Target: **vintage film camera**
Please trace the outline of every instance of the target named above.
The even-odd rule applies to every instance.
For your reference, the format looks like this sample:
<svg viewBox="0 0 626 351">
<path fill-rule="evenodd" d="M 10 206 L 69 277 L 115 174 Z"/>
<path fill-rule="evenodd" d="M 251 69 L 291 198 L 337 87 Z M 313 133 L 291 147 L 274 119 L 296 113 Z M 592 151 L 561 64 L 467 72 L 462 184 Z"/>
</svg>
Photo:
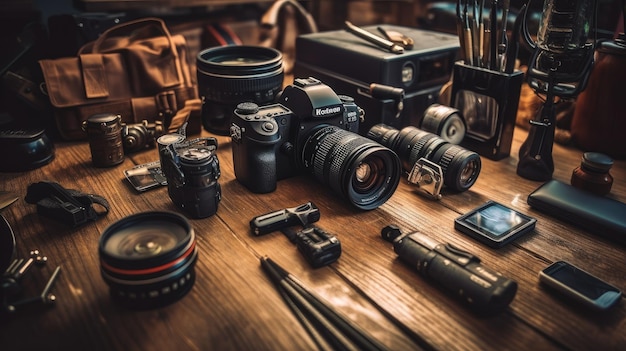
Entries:
<svg viewBox="0 0 626 351">
<path fill-rule="evenodd" d="M 390 52 L 358 37 L 343 29 L 302 35 L 297 38 L 296 59 L 293 72 L 296 77 L 316 77 L 330 86 L 339 94 L 345 94 L 354 97 L 355 103 L 368 112 L 360 127 L 359 134 L 364 135 L 373 126 L 379 123 L 384 123 L 399 129 L 409 125 L 420 126 L 422 117 L 426 108 L 438 101 L 440 90 L 449 80 L 459 51 L 458 36 L 407 27 L 388 25 L 362 27 L 367 31 L 379 35 L 378 26 L 388 31 L 398 32 L 413 40 L 414 46 L 400 54 Z M 374 90 L 372 84 L 377 87 L 388 87 L 393 89 Z"/>
<path fill-rule="evenodd" d="M 164 128 L 161 121 L 156 121 L 151 123 L 143 119 L 141 123 L 127 124 L 122 122 L 122 134 L 123 148 L 125 153 L 130 153 L 146 149 L 153 148 L 156 144 L 157 139 L 164 134 Z"/>
<path fill-rule="evenodd" d="M 231 129 L 234 169 L 237 180 L 254 193 L 267 193 L 276 190 L 276 181 L 302 173 L 313 174 L 318 180 L 331 186 L 334 191 L 340 194 L 358 208 L 369 210 L 378 207 L 389 199 L 397 187 L 401 174 L 400 160 L 394 152 L 376 142 L 356 134 L 363 111 L 356 105 L 351 97 L 337 95 L 331 88 L 315 78 L 298 78 L 280 94 L 279 103 L 263 106 L 248 102 L 239 104 L 234 113 Z"/>
<path fill-rule="evenodd" d="M 173 202 L 193 218 L 206 218 L 216 213 L 221 199 L 221 188 L 218 182 L 220 175 L 219 161 L 216 154 L 217 142 L 216 138 L 200 138 L 192 140 L 169 144 L 160 151 L 162 170 L 167 180 L 168 193 Z"/>
</svg>

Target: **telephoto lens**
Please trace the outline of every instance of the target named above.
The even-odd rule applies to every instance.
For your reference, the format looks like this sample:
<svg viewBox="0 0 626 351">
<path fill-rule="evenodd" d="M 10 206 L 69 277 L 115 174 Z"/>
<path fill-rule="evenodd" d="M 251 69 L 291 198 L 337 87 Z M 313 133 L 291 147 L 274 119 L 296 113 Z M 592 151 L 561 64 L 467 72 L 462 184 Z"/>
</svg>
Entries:
<svg viewBox="0 0 626 351">
<path fill-rule="evenodd" d="M 200 52 L 197 57 L 197 74 L 199 94 L 203 99 L 202 114 L 202 122 L 205 129 L 210 132 L 219 135 L 229 135 L 232 114 L 238 104 L 243 101 L 248 101 L 263 105 L 272 103 L 282 88 L 284 77 L 283 58 L 281 53 L 276 49 L 258 46 L 239 46 L 225 46 L 206 49 Z"/>
<path fill-rule="evenodd" d="M 368 131 L 367 137 L 384 145 L 395 151 L 402 161 L 403 167 L 408 173 L 414 170 L 415 165 L 422 160 L 426 160 L 440 168 L 443 174 L 443 184 L 451 190 L 459 192 L 468 190 L 475 182 L 479 175 L 481 167 L 481 160 L 479 155 L 456 144 L 452 144 L 435 134 L 411 126 L 398 130 L 384 124 L 377 124 Z"/>
<path fill-rule="evenodd" d="M 399 158 L 393 151 L 367 138 L 335 126 L 322 126 L 310 134 L 303 147 L 302 158 L 302 164 L 321 182 L 327 184 L 358 208 L 368 210 L 376 208 L 383 204 L 391 197 L 398 186 L 402 171 Z"/>
<path fill-rule="evenodd" d="M 117 302 L 126 307 L 136 309 L 145 309 L 161 307 L 177 301 L 189 292 L 195 281 L 195 272 L 194 268 L 198 255 L 194 231 L 188 220 L 181 215 L 171 212 L 143 212 L 126 217 L 112 224 L 103 231 L 99 241 L 99 253 L 102 277 L 110 288 L 111 297 Z"/>
</svg>

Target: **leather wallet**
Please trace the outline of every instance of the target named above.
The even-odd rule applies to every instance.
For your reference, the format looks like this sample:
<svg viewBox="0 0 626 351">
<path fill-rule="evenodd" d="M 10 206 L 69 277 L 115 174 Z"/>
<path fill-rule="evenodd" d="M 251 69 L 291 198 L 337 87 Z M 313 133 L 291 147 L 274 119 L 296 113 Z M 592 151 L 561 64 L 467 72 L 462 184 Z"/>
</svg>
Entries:
<svg viewBox="0 0 626 351">
<path fill-rule="evenodd" d="M 596 195 L 574 187 L 554 179 L 543 184 L 528 196 L 527 202 L 530 206 L 559 219 L 576 225 L 593 233 L 626 245 L 626 204 L 610 198 Z"/>
</svg>

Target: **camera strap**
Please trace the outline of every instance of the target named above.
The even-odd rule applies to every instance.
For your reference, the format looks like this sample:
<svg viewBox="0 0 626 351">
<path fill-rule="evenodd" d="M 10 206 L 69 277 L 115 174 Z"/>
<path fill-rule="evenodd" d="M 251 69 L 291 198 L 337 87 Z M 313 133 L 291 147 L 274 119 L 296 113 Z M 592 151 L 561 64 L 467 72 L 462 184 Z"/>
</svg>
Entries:
<svg viewBox="0 0 626 351">
<path fill-rule="evenodd" d="M 90 194 L 86 194 L 76 190 L 70 189 L 66 189 L 58 183 L 47 181 L 30 184 L 27 190 L 27 194 L 24 200 L 28 203 L 37 205 L 38 214 L 57 220 L 73 227 L 77 227 L 89 221 L 93 221 L 109 212 L 110 207 L 108 201 L 100 195 Z M 94 204 L 101 206 L 103 208 L 99 210 L 94 209 Z"/>
</svg>

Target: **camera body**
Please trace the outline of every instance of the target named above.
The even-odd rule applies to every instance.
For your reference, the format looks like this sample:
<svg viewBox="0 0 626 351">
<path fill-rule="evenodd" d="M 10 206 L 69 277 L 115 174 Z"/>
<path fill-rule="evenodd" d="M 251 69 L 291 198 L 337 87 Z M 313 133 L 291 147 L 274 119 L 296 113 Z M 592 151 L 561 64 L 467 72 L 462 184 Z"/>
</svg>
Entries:
<svg viewBox="0 0 626 351">
<path fill-rule="evenodd" d="M 286 87 L 279 97 L 279 103 L 270 105 L 262 106 L 249 102 L 240 103 L 235 110 L 230 130 L 232 141 L 234 169 L 237 180 L 254 193 L 268 193 L 275 190 L 277 181 L 293 176 L 310 166 L 309 160 L 302 159 L 304 145 L 313 132 L 326 127 L 335 127 L 357 134 L 362 111 L 349 96 L 339 96 L 328 86 L 314 78 L 296 78 L 293 85 Z"/>
<path fill-rule="evenodd" d="M 142 120 L 141 123 L 128 124 L 122 123 L 122 137 L 124 152 L 130 153 L 154 147 L 158 138 L 164 134 L 164 128 L 161 121 L 157 121 L 150 123 L 146 120 Z"/>
<path fill-rule="evenodd" d="M 193 218 L 206 218 L 216 213 L 221 199 L 221 187 L 218 181 L 220 174 L 219 161 L 215 152 L 217 148 L 217 140 L 213 138 L 199 138 L 193 140 L 170 144 L 165 147 L 160 151 L 161 161 L 161 168 L 167 179 L 168 193 L 173 202 L 180 208 L 185 211 Z"/>
</svg>

